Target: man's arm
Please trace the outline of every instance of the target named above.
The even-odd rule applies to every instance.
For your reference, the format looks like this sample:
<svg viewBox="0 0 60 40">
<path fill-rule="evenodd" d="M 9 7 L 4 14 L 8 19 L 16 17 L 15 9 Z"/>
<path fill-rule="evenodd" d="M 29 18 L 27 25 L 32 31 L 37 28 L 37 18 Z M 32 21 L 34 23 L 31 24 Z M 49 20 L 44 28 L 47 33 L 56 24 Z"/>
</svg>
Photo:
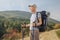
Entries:
<svg viewBox="0 0 60 40">
<path fill-rule="evenodd" d="M 32 23 L 33 27 L 36 26 L 40 26 L 42 24 L 42 20 L 39 16 L 38 20 L 40 21 L 36 24 L 34 23 Z M 30 25 L 31 24 L 27 24 L 26 27 L 29 27 Z"/>
<path fill-rule="evenodd" d="M 30 24 L 21 24 L 22 28 L 25 28 L 30 26 Z"/>
<path fill-rule="evenodd" d="M 35 26 L 40 26 L 42 24 L 42 20 L 40 14 L 38 17 L 39 22 L 36 24 L 37 23 L 32 23 L 33 28 Z M 30 27 L 30 24 L 25 24 L 27 25 L 22 25 L 22 27 Z"/>
<path fill-rule="evenodd" d="M 35 25 L 37 26 L 40 26 L 42 23 L 42 19 L 40 18 L 38 18 L 39 22 Z"/>
<path fill-rule="evenodd" d="M 42 19 L 40 18 L 38 18 L 39 22 L 37 24 L 33 23 L 32 22 L 33 27 L 36 26 L 40 26 L 42 23 Z M 22 27 L 30 27 L 30 24 L 25 24 L 27 25 L 22 25 Z"/>
<path fill-rule="evenodd" d="M 38 23 L 37 21 L 36 26 L 40 26 L 42 24 L 42 20 L 41 15 L 42 14 L 38 13 L 38 21 L 37 19 Z"/>
<path fill-rule="evenodd" d="M 38 18 L 39 22 L 35 23 L 31 23 L 33 24 L 33 27 L 38 26 L 40 26 L 42 23 L 42 19 L 40 18 Z"/>
<path fill-rule="evenodd" d="M 30 25 L 31 24 L 26 24 L 26 27 L 29 27 Z"/>
</svg>

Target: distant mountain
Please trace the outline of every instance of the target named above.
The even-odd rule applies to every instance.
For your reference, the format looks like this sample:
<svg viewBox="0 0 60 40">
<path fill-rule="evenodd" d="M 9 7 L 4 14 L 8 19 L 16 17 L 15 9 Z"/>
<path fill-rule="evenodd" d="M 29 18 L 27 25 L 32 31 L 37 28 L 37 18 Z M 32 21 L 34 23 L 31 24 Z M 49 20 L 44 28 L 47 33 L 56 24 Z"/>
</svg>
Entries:
<svg viewBox="0 0 60 40">
<path fill-rule="evenodd" d="M 48 22 L 59 23 L 60 25 L 60 21 L 58 21 L 54 19 L 50 18 L 48 18 Z"/>
<path fill-rule="evenodd" d="M 7 18 L 14 17 L 19 18 L 17 17 L 26 18 L 30 18 L 31 14 L 31 13 L 23 11 L 0 11 L 0 15 L 3 16 L 5 16 Z"/>
<path fill-rule="evenodd" d="M 0 11 L 0 17 L 1 17 L 5 18 L 3 17 L 8 18 L 13 18 L 11 19 L 19 18 L 23 18 L 23 19 L 25 18 L 29 19 L 31 15 L 31 13 L 23 11 Z M 50 23 L 50 21 L 55 23 L 59 23 L 60 25 L 60 21 L 54 20 L 56 19 L 49 18 L 48 20 Z"/>
</svg>

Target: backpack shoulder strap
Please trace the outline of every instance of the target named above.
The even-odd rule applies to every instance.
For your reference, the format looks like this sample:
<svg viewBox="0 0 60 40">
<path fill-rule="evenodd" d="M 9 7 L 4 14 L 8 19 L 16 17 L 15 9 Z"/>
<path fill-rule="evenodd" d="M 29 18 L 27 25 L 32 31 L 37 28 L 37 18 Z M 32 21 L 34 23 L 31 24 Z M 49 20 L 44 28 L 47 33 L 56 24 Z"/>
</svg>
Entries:
<svg viewBox="0 0 60 40">
<path fill-rule="evenodd" d="M 37 12 L 36 11 L 36 16 L 38 20 L 38 16 L 39 14 L 37 13 L 40 13 L 42 16 L 41 12 Z"/>
<path fill-rule="evenodd" d="M 38 21 L 38 12 L 36 12 L 36 17 Z"/>
<path fill-rule="evenodd" d="M 36 12 L 36 18 L 39 23 L 38 16 L 40 14 L 37 14 L 41 12 Z"/>
</svg>

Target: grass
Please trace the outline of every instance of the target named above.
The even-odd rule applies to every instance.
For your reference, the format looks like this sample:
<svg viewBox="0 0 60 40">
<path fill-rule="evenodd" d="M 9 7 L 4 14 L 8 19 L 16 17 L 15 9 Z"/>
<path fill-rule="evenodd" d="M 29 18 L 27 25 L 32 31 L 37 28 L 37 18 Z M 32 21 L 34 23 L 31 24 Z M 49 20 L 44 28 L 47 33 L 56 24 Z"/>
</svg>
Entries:
<svg viewBox="0 0 60 40">
<path fill-rule="evenodd" d="M 57 31 L 56 32 L 57 35 L 60 39 L 60 30 L 59 30 Z"/>
</svg>

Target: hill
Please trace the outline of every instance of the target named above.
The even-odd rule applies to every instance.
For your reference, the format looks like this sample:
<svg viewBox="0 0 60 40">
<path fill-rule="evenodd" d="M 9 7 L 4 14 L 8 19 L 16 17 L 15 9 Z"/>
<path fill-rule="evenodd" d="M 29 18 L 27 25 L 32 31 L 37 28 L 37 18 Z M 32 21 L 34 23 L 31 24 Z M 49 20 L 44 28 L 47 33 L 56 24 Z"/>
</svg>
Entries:
<svg viewBox="0 0 60 40">
<path fill-rule="evenodd" d="M 13 19 L 20 18 L 24 18 L 22 19 L 27 18 L 29 19 L 31 15 L 31 13 L 23 11 L 0 11 L 0 19 L 1 17 L 5 18 L 3 17 L 7 18 L 11 18 Z M 60 21 L 55 20 L 55 19 L 50 18 L 49 17 L 48 22 L 59 23 L 60 25 Z"/>
<path fill-rule="evenodd" d="M 19 18 L 17 17 L 26 18 L 30 18 L 31 13 L 23 11 L 0 11 L 0 16 L 5 16 L 7 18 L 14 17 Z"/>
<path fill-rule="evenodd" d="M 39 38 L 41 40 L 60 40 L 57 35 L 56 32 L 56 31 L 60 30 L 60 29 L 56 30 L 53 30 L 40 33 Z M 24 38 L 24 40 L 29 40 L 29 37 L 25 37 L 27 38 Z M 22 40 L 21 38 L 20 40 Z"/>
</svg>

